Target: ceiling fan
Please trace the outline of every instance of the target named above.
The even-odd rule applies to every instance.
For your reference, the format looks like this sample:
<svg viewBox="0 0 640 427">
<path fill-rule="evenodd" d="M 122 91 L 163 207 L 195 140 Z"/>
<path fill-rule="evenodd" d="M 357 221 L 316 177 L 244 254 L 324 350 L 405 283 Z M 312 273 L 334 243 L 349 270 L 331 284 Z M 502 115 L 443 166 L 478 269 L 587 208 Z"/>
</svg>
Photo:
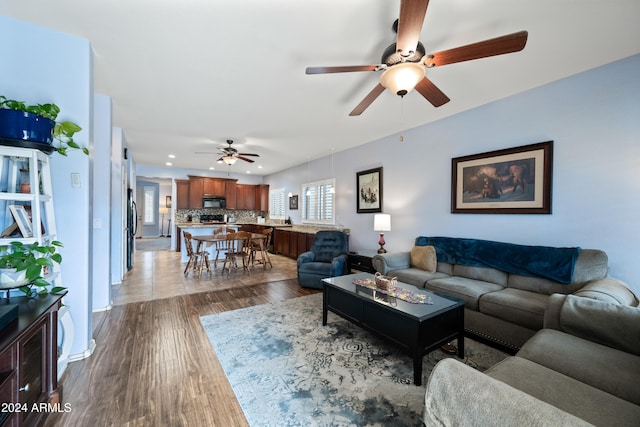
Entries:
<svg viewBox="0 0 640 427">
<path fill-rule="evenodd" d="M 226 147 L 219 147 L 221 156 L 217 161 L 219 163 L 224 163 L 230 166 L 234 164 L 239 159 L 251 163 L 255 161 L 246 157 L 246 156 L 255 157 L 259 157 L 259 155 L 254 153 L 239 153 L 237 149 L 233 148 L 232 145 L 235 142 L 229 138 L 226 142 L 229 145 Z M 196 152 L 196 154 L 205 154 L 205 152 Z"/>
<path fill-rule="evenodd" d="M 428 68 L 520 51 L 525 47 L 528 35 L 526 30 L 426 55 L 425 47 L 418 39 L 421 32 L 429 0 L 401 0 L 399 18 L 394 24 L 394 29 L 397 33 L 397 41 L 386 49 L 382 55 L 381 64 L 374 65 L 350 66 L 307 67 L 306 74 L 319 74 L 366 71 L 383 71 L 378 84 L 355 108 L 349 115 L 356 116 L 362 114 L 385 89 L 389 89 L 393 93 L 403 97 L 414 88 L 436 108 L 451 100 L 425 75 L 425 67 Z"/>
</svg>

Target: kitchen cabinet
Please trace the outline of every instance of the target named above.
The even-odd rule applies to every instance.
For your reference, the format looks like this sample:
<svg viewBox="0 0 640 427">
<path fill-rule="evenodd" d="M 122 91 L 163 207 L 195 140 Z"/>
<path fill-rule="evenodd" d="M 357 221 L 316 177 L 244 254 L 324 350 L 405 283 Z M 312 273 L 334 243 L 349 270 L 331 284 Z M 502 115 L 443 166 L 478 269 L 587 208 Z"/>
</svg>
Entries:
<svg viewBox="0 0 640 427">
<path fill-rule="evenodd" d="M 200 177 L 193 177 L 189 176 L 189 209 L 203 209 L 202 199 L 204 192 L 204 178 Z"/>
<path fill-rule="evenodd" d="M 176 180 L 176 209 L 189 209 L 189 180 Z"/>
<path fill-rule="evenodd" d="M 255 209 L 261 211 L 269 211 L 269 185 L 265 184 L 257 185 L 256 194 Z"/>
<path fill-rule="evenodd" d="M 227 179 L 225 184 L 225 188 L 226 208 L 231 210 L 236 209 L 237 204 L 236 197 L 236 190 L 237 180 L 233 180 Z"/>
<path fill-rule="evenodd" d="M 0 426 L 29 426 L 42 425 L 47 415 L 47 411 L 33 411 L 34 406 L 38 408 L 44 404 L 64 410 L 65 406 L 61 403 L 61 396 L 58 390 L 57 373 L 57 358 L 58 354 L 57 341 L 57 318 L 62 296 L 42 295 L 34 298 L 20 297 L 9 298 L 8 304 L 18 304 L 19 317 L 4 328 L 0 337 L 0 401 L 21 409 L 12 411 L 0 412 Z"/>
<path fill-rule="evenodd" d="M 252 210 L 256 209 L 256 185 L 236 184 L 236 209 Z"/>
<path fill-rule="evenodd" d="M 226 184 L 225 179 L 213 178 L 204 178 L 203 185 L 203 195 L 218 196 L 225 196 L 226 188 Z"/>
<path fill-rule="evenodd" d="M 309 233 L 294 231 L 287 229 L 279 228 L 275 228 L 273 238 L 273 245 L 275 253 L 295 259 L 302 253 L 310 250 L 316 233 Z"/>
</svg>

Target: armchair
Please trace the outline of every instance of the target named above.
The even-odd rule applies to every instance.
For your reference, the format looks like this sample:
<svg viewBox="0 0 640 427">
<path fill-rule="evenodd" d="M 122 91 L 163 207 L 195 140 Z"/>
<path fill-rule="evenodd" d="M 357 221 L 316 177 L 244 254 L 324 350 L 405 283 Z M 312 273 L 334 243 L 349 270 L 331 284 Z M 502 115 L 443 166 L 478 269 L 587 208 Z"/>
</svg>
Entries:
<svg viewBox="0 0 640 427">
<path fill-rule="evenodd" d="M 348 246 L 348 239 L 346 234 L 340 231 L 335 231 L 328 230 L 317 232 L 310 251 L 302 253 L 297 259 L 298 284 L 303 287 L 322 289 L 322 278 L 340 276 L 346 274 Z"/>
</svg>

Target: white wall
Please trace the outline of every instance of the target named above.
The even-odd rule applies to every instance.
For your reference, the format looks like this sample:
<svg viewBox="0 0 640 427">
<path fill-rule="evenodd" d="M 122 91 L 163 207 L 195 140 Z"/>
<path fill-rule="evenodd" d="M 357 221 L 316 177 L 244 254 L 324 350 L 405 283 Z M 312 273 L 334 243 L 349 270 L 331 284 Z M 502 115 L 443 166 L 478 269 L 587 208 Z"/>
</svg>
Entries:
<svg viewBox="0 0 640 427">
<path fill-rule="evenodd" d="M 79 124 L 84 130 L 77 134 L 76 141 L 85 146 L 90 146 L 93 99 L 92 54 L 89 41 L 5 17 L 0 15 L 0 57 L 2 61 L 0 76 L 4 94 L 11 98 L 23 100 L 29 103 L 54 102 L 62 108 L 58 120 L 70 120 Z M 56 154 L 51 156 L 52 181 L 58 238 L 65 245 L 60 251 L 63 257 L 61 268 L 62 284 L 70 290 L 64 301 L 69 308 L 75 329 L 74 343 L 71 348 L 71 357 L 82 357 L 91 351 L 93 343 L 91 331 L 91 309 L 92 301 L 90 281 L 90 214 L 89 192 L 91 181 L 89 158 L 80 152 L 73 152 L 66 158 Z M 71 184 L 71 173 L 79 174 L 81 186 L 74 189 Z"/>
<path fill-rule="evenodd" d="M 426 125 L 404 132 L 404 142 L 399 142 L 399 135 L 390 136 L 334 155 L 337 202 L 337 223 L 351 229 L 350 245 L 352 250 L 376 249 L 378 236 L 373 229 L 373 214 L 357 214 L 355 190 L 356 172 L 379 166 L 383 167 L 384 212 L 391 214 L 392 230 L 384 234 L 388 251 L 408 250 L 418 235 L 436 235 L 488 239 L 522 244 L 597 248 L 608 252 L 611 275 L 625 281 L 640 294 L 640 219 L 640 122 L 637 118 L 640 107 L 640 55 L 629 58 Z M 552 215 L 450 214 L 451 180 L 451 158 L 529 144 L 554 139 Z M 331 156 L 310 163 L 309 171 L 305 164 L 265 178 L 272 188 L 284 187 L 300 195 L 300 183 L 331 177 Z M 289 211 L 295 224 L 300 222 L 299 211 Z"/>
<path fill-rule="evenodd" d="M 111 175 L 112 109 L 111 98 L 104 95 L 94 94 L 94 117 L 93 136 L 94 144 L 91 150 L 93 170 L 93 189 L 91 197 L 92 203 L 92 240 L 91 245 L 93 249 L 93 261 L 92 282 L 93 292 L 92 311 L 101 311 L 111 308 L 111 212 L 110 208 L 112 196 L 111 191 Z"/>
<path fill-rule="evenodd" d="M 123 154 L 126 144 L 126 140 L 122 129 L 115 127 L 112 130 L 111 159 L 110 163 L 111 167 L 111 235 L 111 285 L 121 284 L 125 273 L 125 246 L 126 212 L 126 185 L 127 179 L 125 173 Z"/>
</svg>

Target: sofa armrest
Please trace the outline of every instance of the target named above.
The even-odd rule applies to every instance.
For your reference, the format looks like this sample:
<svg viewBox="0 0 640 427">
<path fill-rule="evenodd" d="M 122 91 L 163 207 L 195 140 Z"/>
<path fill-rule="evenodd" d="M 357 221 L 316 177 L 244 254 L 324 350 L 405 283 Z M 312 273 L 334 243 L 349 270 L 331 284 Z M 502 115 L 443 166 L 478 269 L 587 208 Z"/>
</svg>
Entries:
<svg viewBox="0 0 640 427">
<path fill-rule="evenodd" d="M 573 295 L 600 300 L 602 301 L 637 307 L 639 303 L 638 297 L 634 294 L 626 284 L 620 280 L 609 277 L 604 278 L 587 282 L 583 287 L 573 293 Z"/>
<path fill-rule="evenodd" d="M 544 319 L 544 328 L 554 329 L 613 348 L 640 356 L 640 309 L 615 303 L 606 302 L 590 298 L 585 298 L 573 295 L 553 294 L 549 299 Z"/>
<path fill-rule="evenodd" d="M 435 426 L 471 425 L 484 426 L 514 426 L 518 425 L 535 426 L 584 426 L 591 425 L 576 417 L 530 395 L 478 371 L 452 358 L 448 358 L 439 362 L 432 371 L 426 386 L 424 420 L 426 427 Z"/>
<path fill-rule="evenodd" d="M 298 268 L 301 264 L 305 263 L 312 262 L 315 260 L 315 256 L 314 252 L 310 251 L 307 251 L 300 254 L 297 259 L 297 264 Z"/>
<path fill-rule="evenodd" d="M 346 270 L 347 262 L 348 257 L 347 254 L 342 254 L 333 258 L 331 264 L 331 277 L 334 277 L 344 275 Z"/>
<path fill-rule="evenodd" d="M 378 254 L 373 256 L 372 260 L 372 264 L 375 270 L 385 275 L 388 271 L 401 269 L 410 268 L 410 252 L 397 252 L 393 253 Z"/>
</svg>

